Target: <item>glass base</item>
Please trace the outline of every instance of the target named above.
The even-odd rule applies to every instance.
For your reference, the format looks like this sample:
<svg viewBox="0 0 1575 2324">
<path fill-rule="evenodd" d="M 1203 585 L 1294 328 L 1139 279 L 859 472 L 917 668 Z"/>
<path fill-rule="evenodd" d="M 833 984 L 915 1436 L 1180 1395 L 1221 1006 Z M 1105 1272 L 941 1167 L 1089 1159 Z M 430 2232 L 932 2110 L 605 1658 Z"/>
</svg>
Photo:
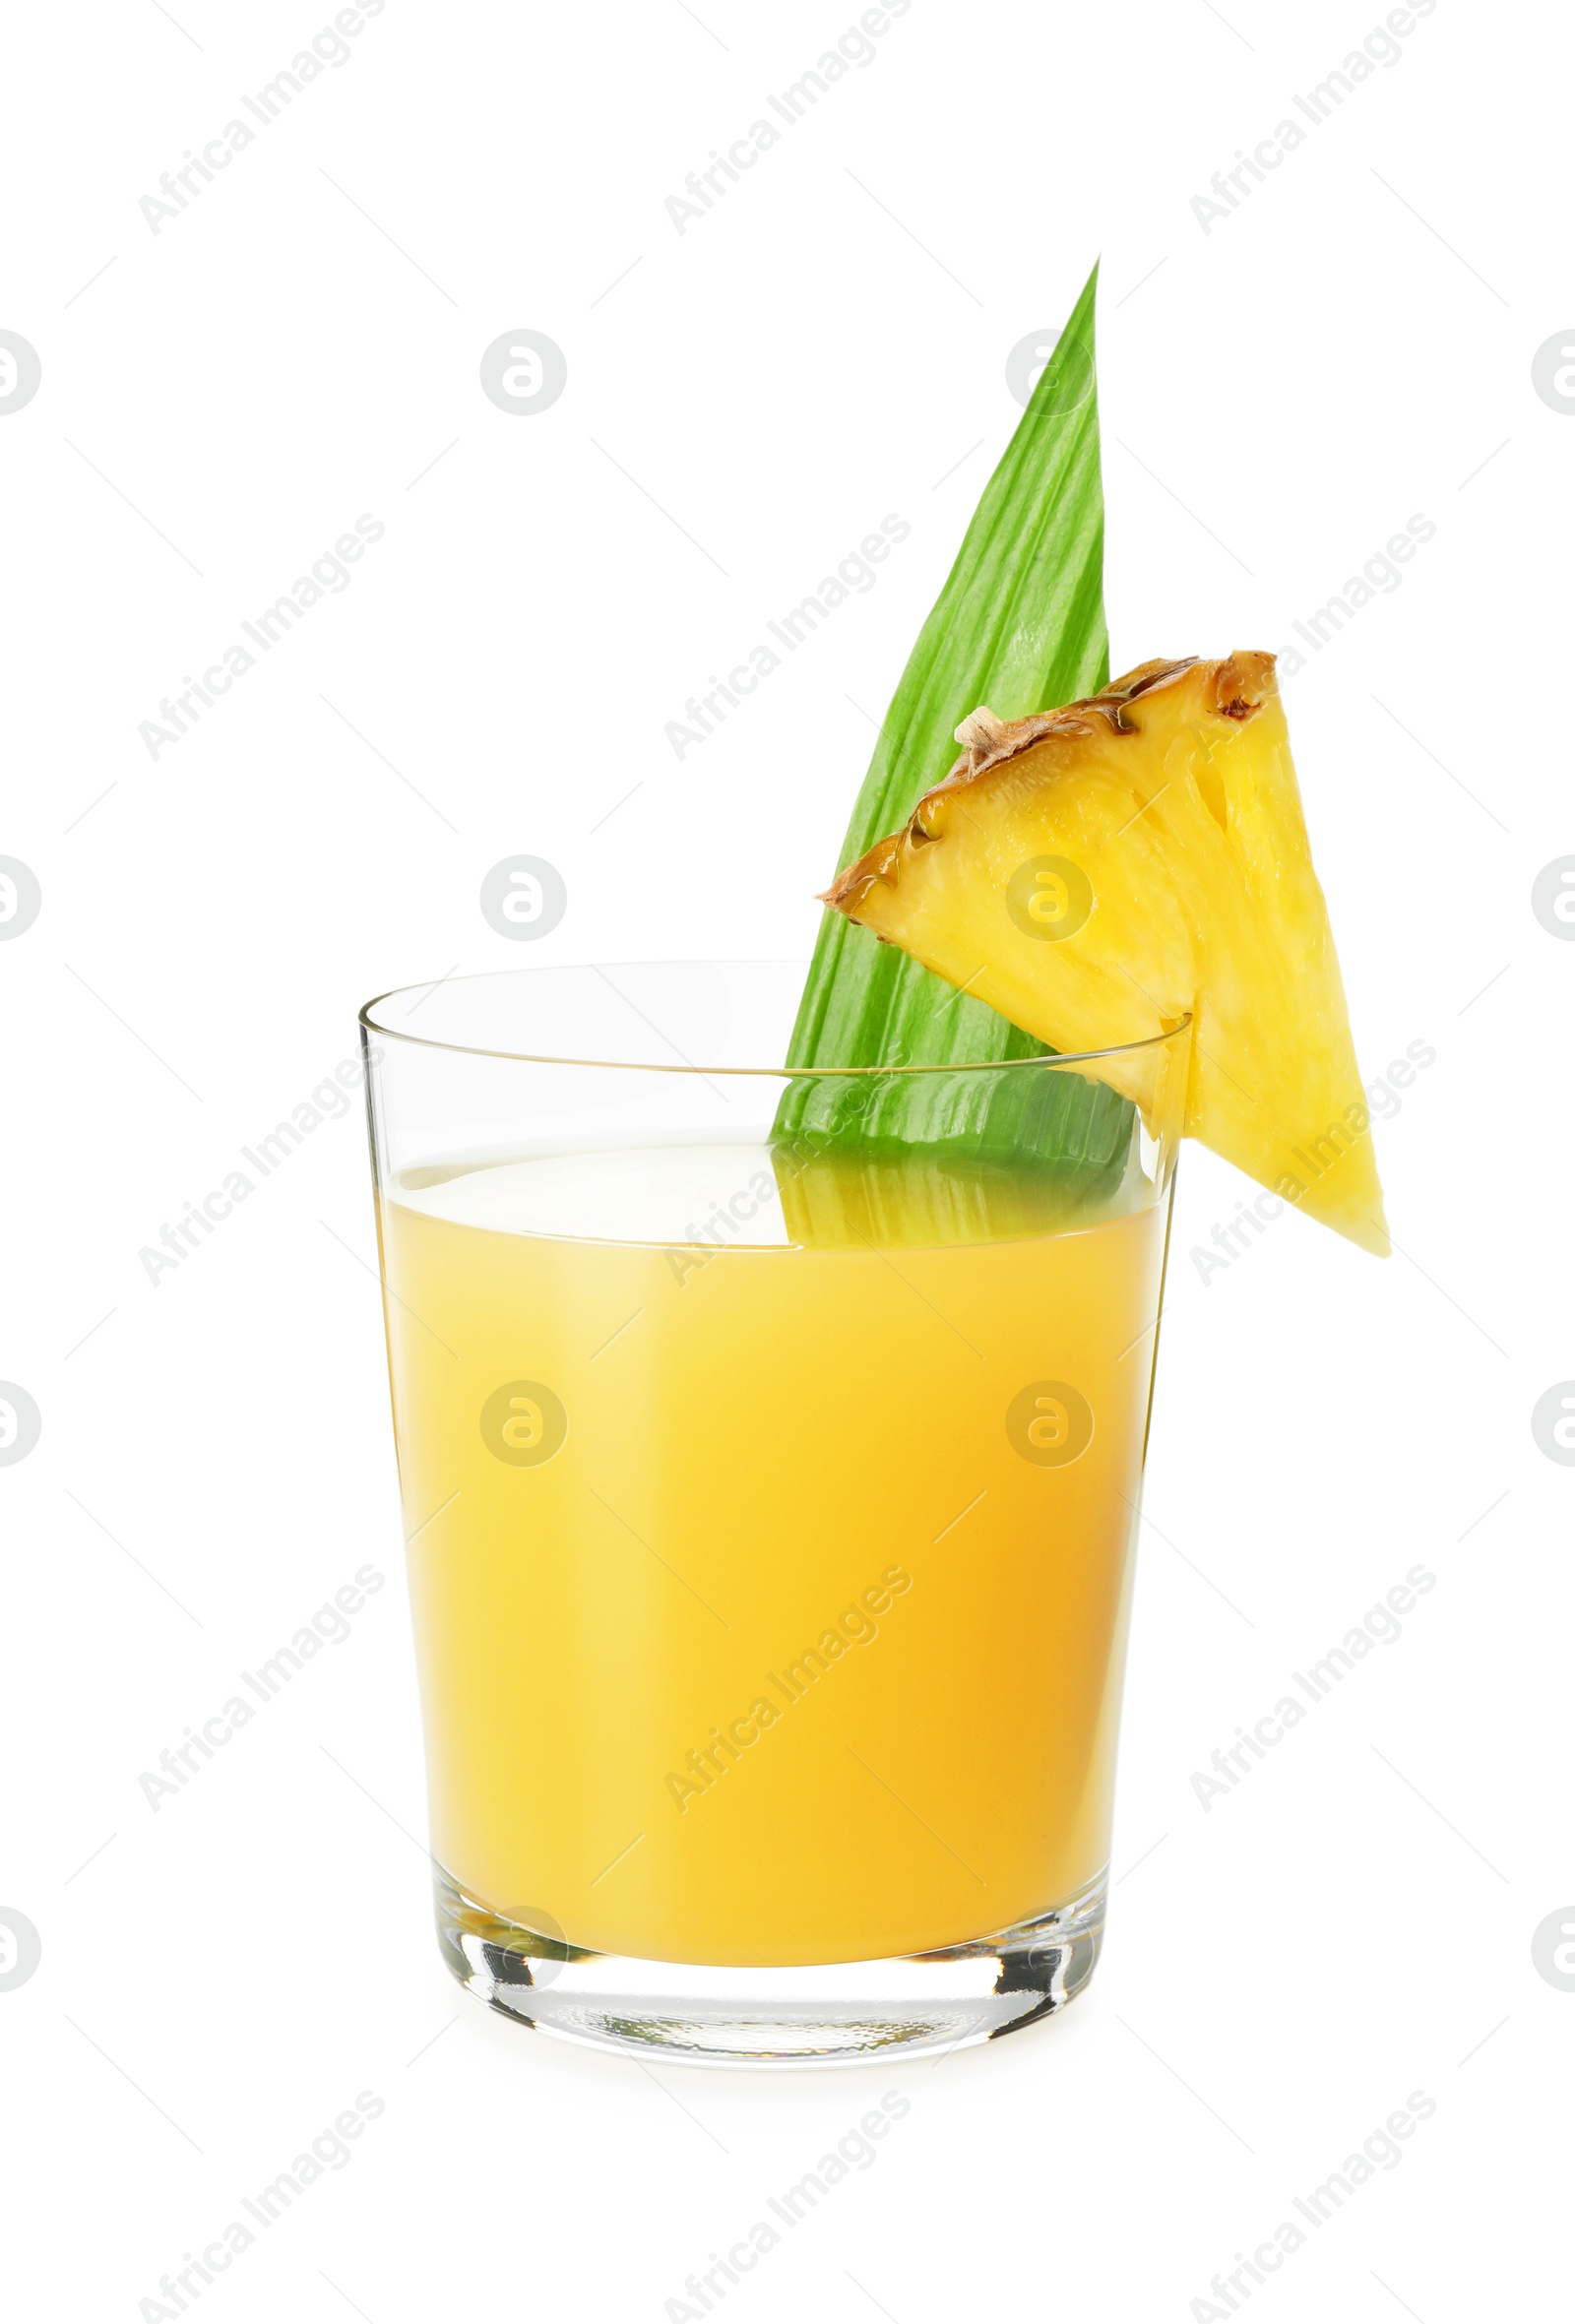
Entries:
<svg viewBox="0 0 1575 2324">
<path fill-rule="evenodd" d="M 438 1866 L 434 1897 L 440 1947 L 456 1979 L 493 2008 L 531 2029 L 631 2055 L 664 2053 L 675 2062 L 736 2066 L 824 2066 L 946 2052 L 989 2041 L 1053 2016 L 1080 1992 L 1091 1978 L 1102 1941 L 1106 1886 L 1104 1874 L 1060 1907 L 1004 1930 L 939 1951 L 890 1959 L 788 1968 L 724 1968 L 591 1953 L 507 1919 L 474 1902 Z"/>
</svg>

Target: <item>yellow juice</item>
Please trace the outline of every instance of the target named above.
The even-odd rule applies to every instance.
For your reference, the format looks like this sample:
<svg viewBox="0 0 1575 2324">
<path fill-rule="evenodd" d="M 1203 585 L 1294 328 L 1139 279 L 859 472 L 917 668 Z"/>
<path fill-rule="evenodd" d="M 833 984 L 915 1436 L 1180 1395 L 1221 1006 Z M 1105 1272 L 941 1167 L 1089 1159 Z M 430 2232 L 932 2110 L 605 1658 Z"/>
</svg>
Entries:
<svg viewBox="0 0 1575 2324">
<path fill-rule="evenodd" d="M 788 1965 L 888 1957 L 959 1943 L 1045 1913 L 1095 1881 L 1107 1860 L 1119 1695 L 1166 1218 L 1152 1203 L 1074 1229 L 952 1243 L 795 1242 L 765 1148 L 619 1151 L 406 1172 L 386 1189 L 381 1211 L 394 1405 L 428 1756 L 433 1853 L 460 1889 L 492 1912 L 599 1952 L 719 1965 Z"/>
</svg>

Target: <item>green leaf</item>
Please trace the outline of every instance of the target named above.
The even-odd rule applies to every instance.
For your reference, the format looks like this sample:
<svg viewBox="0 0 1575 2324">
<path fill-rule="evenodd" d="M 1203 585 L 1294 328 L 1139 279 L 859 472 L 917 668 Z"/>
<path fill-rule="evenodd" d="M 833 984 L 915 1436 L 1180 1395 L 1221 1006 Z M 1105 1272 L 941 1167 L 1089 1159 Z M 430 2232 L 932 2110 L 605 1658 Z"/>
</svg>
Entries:
<svg viewBox="0 0 1575 2324">
<path fill-rule="evenodd" d="M 1091 695 L 1108 680 L 1108 644 L 1102 601 L 1103 506 L 1094 351 L 1096 265 L 975 514 L 951 573 L 926 621 L 890 706 L 838 860 L 844 867 L 904 822 L 924 791 L 943 779 L 958 754 L 953 729 L 981 703 L 1010 720 Z M 1118 1181 L 1132 1144 L 1132 1108 L 1102 1086 L 1065 1072 L 900 1077 L 878 1087 L 806 1077 L 791 1083 L 778 1111 L 778 1138 L 890 1153 L 905 1146 L 996 1169 L 1031 1162 L 1062 1164 L 1088 1184 Z M 839 913 L 827 911 L 786 1060 L 791 1066 L 947 1065 L 1048 1055 L 1043 1044 Z"/>
<path fill-rule="evenodd" d="M 790 1239 L 820 1247 L 923 1245 L 1018 1238 L 1099 1224 L 1134 1179 L 1133 1108 L 1116 1093 L 1066 1068 L 1027 1061 L 1007 1072 L 946 1071 L 874 1080 L 855 1077 L 814 1084 L 822 1102 L 814 1122 L 786 1133 L 780 1123 L 771 1149 L 774 1168 Z"/>
</svg>

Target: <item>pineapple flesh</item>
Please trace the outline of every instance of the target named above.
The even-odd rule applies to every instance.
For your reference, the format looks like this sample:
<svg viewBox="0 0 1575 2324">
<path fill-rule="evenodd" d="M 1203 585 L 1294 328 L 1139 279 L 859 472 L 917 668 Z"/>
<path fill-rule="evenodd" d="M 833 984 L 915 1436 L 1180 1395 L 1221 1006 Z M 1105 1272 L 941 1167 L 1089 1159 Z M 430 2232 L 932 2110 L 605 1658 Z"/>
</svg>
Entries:
<svg viewBox="0 0 1575 2324">
<path fill-rule="evenodd" d="M 1365 1104 L 1325 901 L 1313 870 L 1273 655 L 1243 651 L 1220 660 L 1148 661 L 1083 702 L 1007 723 L 980 708 L 957 731 L 965 753 L 903 826 L 844 872 L 822 900 L 1062 1053 L 1140 1041 L 1193 1017 L 1186 1132 L 1302 1210 L 1380 1256 L 1390 1249 Z M 1142 1104 L 1153 1057 L 1102 1058 L 1088 1070 Z"/>
</svg>

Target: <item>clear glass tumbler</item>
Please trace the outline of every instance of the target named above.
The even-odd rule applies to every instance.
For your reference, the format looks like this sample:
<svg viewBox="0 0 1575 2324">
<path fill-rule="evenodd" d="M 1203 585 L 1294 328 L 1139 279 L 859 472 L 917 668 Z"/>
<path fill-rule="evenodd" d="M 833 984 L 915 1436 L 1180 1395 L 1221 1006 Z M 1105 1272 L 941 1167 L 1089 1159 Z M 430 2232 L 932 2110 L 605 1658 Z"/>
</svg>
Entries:
<svg viewBox="0 0 1575 2324">
<path fill-rule="evenodd" d="M 1174 1160 L 1188 1073 L 1186 1027 L 1118 1051 L 950 1068 L 793 1073 L 780 1066 L 803 980 L 800 965 L 530 969 L 385 994 L 362 1012 L 394 1413 L 424 1720 L 440 1946 L 463 1983 L 526 2025 L 616 2048 L 727 2063 L 825 2063 L 990 2039 L 1058 2010 L 1091 1976 L 1102 1932 L 1120 1689 Z"/>
</svg>

